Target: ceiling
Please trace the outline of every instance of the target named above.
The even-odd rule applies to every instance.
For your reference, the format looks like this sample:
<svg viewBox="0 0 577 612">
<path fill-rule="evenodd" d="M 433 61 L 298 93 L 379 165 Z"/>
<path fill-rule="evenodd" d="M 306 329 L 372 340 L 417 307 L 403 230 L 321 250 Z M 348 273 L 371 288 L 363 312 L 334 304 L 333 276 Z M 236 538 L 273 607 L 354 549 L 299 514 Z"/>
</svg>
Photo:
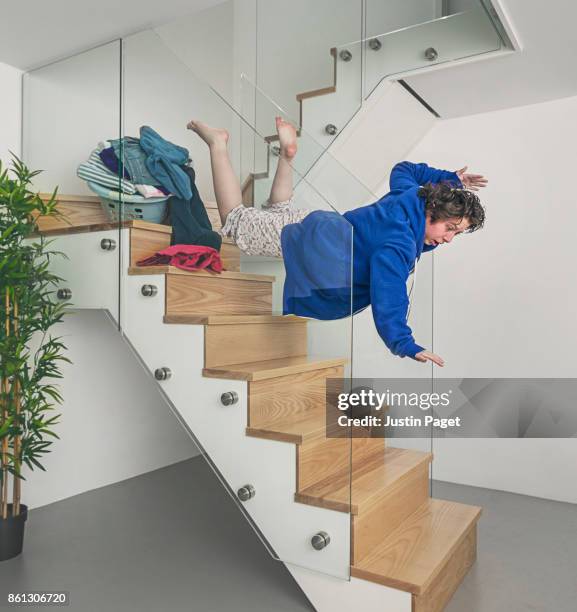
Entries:
<svg viewBox="0 0 577 612">
<path fill-rule="evenodd" d="M 506 108 L 531 104 L 577 95 L 577 71 L 574 66 L 577 55 L 577 34 L 575 28 L 577 21 L 577 3 L 573 0 L 550 0 L 546 4 L 535 0 L 502 0 L 501 3 L 520 40 L 522 51 L 505 56 L 447 68 L 404 79 L 408 84 L 444 118 L 456 117 Z"/>
<path fill-rule="evenodd" d="M 25 70 L 42 65 L 135 32 L 176 19 L 183 15 L 193 13 L 221 3 L 224 0 L 121 0 L 100 0 L 96 1 L 80 0 L 0 0 L 0 13 L 2 17 L 2 34 L 0 38 L 0 62 Z"/>
<path fill-rule="evenodd" d="M 461 116 L 577 95 L 577 72 L 574 65 L 577 49 L 575 26 L 577 22 L 577 2 L 573 0 L 549 0 L 547 4 L 534 0 L 499 0 L 520 40 L 523 50 L 506 56 L 438 70 L 404 79 L 444 118 Z M 83 0 L 53 0 L 41 2 L 37 0 L 0 0 L 2 20 L 2 35 L 0 39 L 0 61 L 25 70 L 137 31 L 174 20 L 180 17 L 221 3 L 224 0 L 100 0 L 94 3 Z"/>
</svg>

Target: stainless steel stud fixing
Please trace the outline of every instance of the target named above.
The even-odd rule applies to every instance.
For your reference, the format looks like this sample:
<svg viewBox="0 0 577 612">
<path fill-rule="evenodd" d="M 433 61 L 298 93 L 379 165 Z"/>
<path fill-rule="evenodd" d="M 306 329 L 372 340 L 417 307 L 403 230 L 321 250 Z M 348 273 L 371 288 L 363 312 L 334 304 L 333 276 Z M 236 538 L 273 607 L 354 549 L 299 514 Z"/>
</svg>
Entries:
<svg viewBox="0 0 577 612">
<path fill-rule="evenodd" d="M 348 50 L 345 49 L 340 51 L 339 56 L 342 61 L 347 62 L 351 61 L 352 57 L 352 53 Z"/>
<path fill-rule="evenodd" d="M 323 531 L 320 531 L 311 538 L 311 544 L 315 550 L 321 550 L 327 546 L 330 542 L 330 538 L 329 534 Z"/>
<path fill-rule="evenodd" d="M 71 289 L 67 288 L 62 288 L 57 290 L 57 298 L 61 300 L 67 300 L 71 299 L 72 295 L 72 293 Z"/>
<path fill-rule="evenodd" d="M 274 146 L 271 146 L 271 153 L 275 156 L 280 156 L 280 151 L 281 153 L 280 146 L 276 145 L 272 145 Z"/>
<path fill-rule="evenodd" d="M 381 49 L 382 45 L 381 41 L 377 38 L 373 38 L 368 41 L 368 45 L 371 50 L 377 51 Z"/>
<path fill-rule="evenodd" d="M 325 127 L 325 131 L 328 135 L 335 136 L 338 130 L 337 127 L 333 124 L 327 124 Z"/>
<path fill-rule="evenodd" d="M 220 400 L 223 405 L 225 406 L 229 406 L 237 403 L 239 398 L 237 393 L 234 391 L 228 391 L 230 392 L 225 392 L 221 394 Z"/>
<path fill-rule="evenodd" d="M 116 249 L 116 241 L 113 239 L 103 238 L 100 243 L 101 249 L 104 250 L 108 251 L 112 251 Z"/>
<path fill-rule="evenodd" d="M 251 484 L 247 484 L 242 487 L 238 489 L 237 494 L 238 498 L 242 501 L 245 502 L 252 498 L 256 496 L 256 490 Z"/>
<path fill-rule="evenodd" d="M 172 377 L 172 373 L 170 369 L 166 367 L 160 367 L 162 368 L 157 368 L 154 373 L 155 379 L 159 381 L 162 381 L 167 380 Z"/>
<path fill-rule="evenodd" d="M 142 286 L 141 291 L 142 295 L 146 297 L 151 297 L 155 296 L 158 292 L 158 290 L 156 286 L 148 284 L 146 284 Z"/>
<path fill-rule="evenodd" d="M 424 55 L 425 58 L 430 61 L 435 61 L 438 57 L 438 53 L 436 49 L 432 47 L 430 47 L 425 50 Z"/>
</svg>

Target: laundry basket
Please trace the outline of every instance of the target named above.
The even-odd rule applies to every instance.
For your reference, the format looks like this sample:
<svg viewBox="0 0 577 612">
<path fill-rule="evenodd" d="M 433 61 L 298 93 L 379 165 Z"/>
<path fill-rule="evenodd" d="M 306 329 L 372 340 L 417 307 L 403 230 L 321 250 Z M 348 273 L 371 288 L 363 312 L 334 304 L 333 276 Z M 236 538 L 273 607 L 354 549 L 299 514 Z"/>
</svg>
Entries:
<svg viewBox="0 0 577 612">
<path fill-rule="evenodd" d="M 170 196 L 159 198 L 145 198 L 140 195 L 134 195 L 122 194 L 117 191 L 112 190 L 93 182 L 87 181 L 88 187 L 99 197 L 102 207 L 110 221 L 116 222 L 120 220 L 142 220 L 160 224 L 165 217 L 167 205 L 167 201 Z"/>
</svg>

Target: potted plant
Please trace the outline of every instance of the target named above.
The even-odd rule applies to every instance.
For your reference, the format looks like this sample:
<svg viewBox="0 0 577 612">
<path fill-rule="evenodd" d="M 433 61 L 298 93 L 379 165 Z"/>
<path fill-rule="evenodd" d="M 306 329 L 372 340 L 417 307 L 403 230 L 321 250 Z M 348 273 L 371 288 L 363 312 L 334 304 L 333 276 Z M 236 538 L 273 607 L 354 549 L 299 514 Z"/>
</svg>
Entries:
<svg viewBox="0 0 577 612">
<path fill-rule="evenodd" d="M 0 519 L 0 561 L 16 556 L 22 551 L 25 522 L 27 518 L 27 506 L 21 503 L 22 465 L 26 464 L 32 470 L 36 467 L 45 471 L 38 458 L 49 451 L 54 438 L 59 438 L 51 429 L 61 415 L 54 415 L 55 405 L 62 402 L 62 398 L 52 379 L 62 378 L 59 366 L 62 361 L 71 362 L 64 354 L 66 348 L 57 337 L 48 334 L 51 327 L 62 320 L 67 303 L 54 300 L 55 286 L 61 279 L 49 271 L 50 258 L 64 254 L 47 249 L 50 243 L 44 236 L 38 236 L 36 220 L 40 215 L 59 216 L 56 206 L 56 190 L 46 202 L 30 189 L 32 179 L 39 171 L 32 172 L 14 155 L 12 167 L 6 170 L 0 162 Z M 11 488 L 12 503 L 8 502 Z"/>
</svg>

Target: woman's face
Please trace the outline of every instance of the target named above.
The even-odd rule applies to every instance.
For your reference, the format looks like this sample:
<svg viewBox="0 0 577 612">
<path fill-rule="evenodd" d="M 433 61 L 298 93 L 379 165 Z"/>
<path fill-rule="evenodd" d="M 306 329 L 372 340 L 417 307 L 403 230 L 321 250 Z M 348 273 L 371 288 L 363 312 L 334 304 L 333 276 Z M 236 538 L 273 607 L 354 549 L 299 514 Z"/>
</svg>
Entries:
<svg viewBox="0 0 577 612">
<path fill-rule="evenodd" d="M 470 224 L 469 220 L 465 218 L 461 219 L 455 218 L 444 219 L 433 222 L 430 221 L 430 217 L 428 214 L 426 218 L 425 239 L 424 244 L 434 246 L 446 243 L 450 243 L 455 236 L 460 234 L 468 228 Z"/>
</svg>

